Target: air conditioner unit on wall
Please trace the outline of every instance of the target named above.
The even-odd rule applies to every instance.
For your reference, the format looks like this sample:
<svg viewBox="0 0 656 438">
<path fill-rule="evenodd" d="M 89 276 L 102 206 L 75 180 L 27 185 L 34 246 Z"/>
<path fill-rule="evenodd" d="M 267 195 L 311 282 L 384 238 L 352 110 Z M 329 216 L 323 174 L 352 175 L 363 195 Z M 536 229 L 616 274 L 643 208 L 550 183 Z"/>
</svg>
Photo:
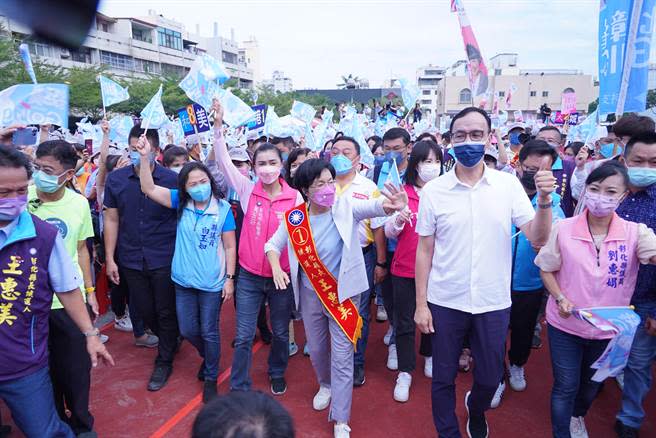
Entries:
<svg viewBox="0 0 656 438">
<path fill-rule="evenodd" d="M 64 58 L 69 58 L 71 55 L 69 50 L 67 49 L 62 48 L 61 51 L 61 57 Z"/>
</svg>

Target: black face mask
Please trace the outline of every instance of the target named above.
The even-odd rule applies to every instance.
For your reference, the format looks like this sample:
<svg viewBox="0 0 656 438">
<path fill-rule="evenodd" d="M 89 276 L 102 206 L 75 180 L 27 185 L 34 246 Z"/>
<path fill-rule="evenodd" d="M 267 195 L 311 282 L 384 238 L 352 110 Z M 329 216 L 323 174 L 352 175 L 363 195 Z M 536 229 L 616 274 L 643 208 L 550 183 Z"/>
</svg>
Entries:
<svg viewBox="0 0 656 438">
<path fill-rule="evenodd" d="M 523 173 L 520 179 L 520 181 L 525 188 L 526 189 L 531 192 L 536 191 L 536 186 L 535 181 L 534 179 L 537 172 L 533 171 L 523 171 Z"/>
</svg>

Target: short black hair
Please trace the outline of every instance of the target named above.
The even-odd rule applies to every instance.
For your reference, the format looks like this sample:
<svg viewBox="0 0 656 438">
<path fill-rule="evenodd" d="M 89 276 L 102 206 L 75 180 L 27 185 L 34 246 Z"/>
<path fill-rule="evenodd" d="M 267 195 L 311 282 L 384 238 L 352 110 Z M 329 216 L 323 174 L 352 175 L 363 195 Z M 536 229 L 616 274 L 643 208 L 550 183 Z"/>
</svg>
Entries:
<svg viewBox="0 0 656 438">
<path fill-rule="evenodd" d="M 148 129 L 146 133 L 146 137 L 151 146 L 156 149 L 159 149 L 159 135 L 157 129 Z M 131 138 L 140 138 L 144 131 L 141 127 L 141 124 L 136 124 L 130 130 L 128 138 L 128 143 Z"/>
<path fill-rule="evenodd" d="M 383 138 L 383 142 L 389 140 L 395 140 L 400 138 L 403 139 L 404 144 L 406 145 L 410 144 L 411 140 L 410 135 L 407 130 L 399 127 L 395 127 L 390 129 L 384 133 Z"/>
<path fill-rule="evenodd" d="M 293 182 L 291 176 L 291 165 L 296 161 L 299 156 L 307 156 L 312 151 L 308 148 L 294 148 L 289 154 L 288 158 L 284 164 L 285 174 L 285 179 L 288 184 L 293 188 Z"/>
<path fill-rule="evenodd" d="M 71 144 L 63 140 L 50 140 L 42 143 L 37 147 L 36 154 L 36 158 L 41 158 L 47 156 L 52 157 L 60 163 L 65 170 L 75 169 L 79 158 L 75 149 Z"/>
<path fill-rule="evenodd" d="M 656 144 L 656 132 L 643 132 L 636 135 L 631 137 L 631 138 L 627 144 L 624 152 L 624 156 L 627 157 L 629 156 L 631 151 L 636 143 Z"/>
<path fill-rule="evenodd" d="M 558 155 L 555 149 L 549 145 L 546 141 L 540 140 L 530 140 L 520 149 L 519 154 L 519 162 L 523 163 L 529 156 L 534 155 L 542 157 L 546 156 L 550 157 L 552 161 L 552 165 L 557 160 Z"/>
<path fill-rule="evenodd" d="M 559 134 L 562 143 L 562 139 L 563 135 L 560 130 L 560 129 L 555 126 L 551 125 L 547 125 L 539 129 L 538 134 L 541 132 L 550 131 L 548 130 L 555 131 Z"/>
<path fill-rule="evenodd" d="M 294 148 L 298 147 L 298 145 L 291 136 L 287 136 L 289 137 L 273 137 L 270 139 L 270 143 L 274 145 L 282 144 L 290 149 L 294 149 Z"/>
<path fill-rule="evenodd" d="M 612 128 L 615 135 L 620 138 L 626 136 L 632 137 L 644 133 L 654 132 L 656 125 L 654 121 L 650 117 L 644 116 L 639 116 L 635 114 L 628 114 L 623 116 L 616 121 Z"/>
<path fill-rule="evenodd" d="M 578 154 L 583 146 L 584 146 L 584 143 L 579 141 L 575 141 L 568 144 L 564 149 L 571 148 L 574 154 L 574 156 L 578 155 Z"/>
<path fill-rule="evenodd" d="M 306 201 L 308 200 L 305 191 L 307 191 L 317 177 L 318 178 L 325 169 L 329 170 L 333 178 L 335 178 L 336 174 L 334 167 L 327 161 L 319 159 L 309 159 L 302 163 L 296 171 L 294 178 L 294 186 L 301 194 Z"/>
<path fill-rule="evenodd" d="M 596 182 L 600 182 L 611 176 L 616 175 L 621 175 L 624 181 L 625 187 L 629 187 L 629 179 L 627 170 L 625 166 L 617 161 L 613 160 L 605 162 L 600 166 L 592 171 L 588 176 L 585 182 L 586 186 L 592 183 Z"/>
<path fill-rule="evenodd" d="M 257 147 L 253 154 L 253 159 L 252 161 L 254 166 L 257 159 L 257 156 L 261 153 L 269 151 L 275 151 L 280 159 L 281 163 L 284 161 L 282 155 L 281 151 L 273 144 L 271 143 L 264 143 Z"/>
<path fill-rule="evenodd" d="M 451 138 L 451 132 L 449 131 L 445 131 L 447 132 L 442 133 L 442 140 L 448 142 L 450 142 Z"/>
<path fill-rule="evenodd" d="M 188 202 L 191 198 L 186 189 L 186 184 L 188 180 L 189 173 L 195 170 L 199 170 L 207 174 L 210 182 L 211 191 L 215 198 L 222 199 L 224 196 L 215 181 L 209 169 L 203 164 L 193 160 L 192 162 L 186 163 L 181 170 L 178 176 L 178 194 L 179 200 L 177 213 L 179 218 L 181 218 L 184 210 Z"/>
<path fill-rule="evenodd" d="M 283 406 L 271 397 L 258 391 L 233 391 L 223 396 L 219 396 L 204 406 L 195 419 L 192 431 L 192 438 L 295 438 L 295 433 L 293 421 L 290 415 Z"/>
<path fill-rule="evenodd" d="M 451 121 L 449 131 L 453 133 L 453 128 L 455 123 L 458 119 L 462 118 L 471 113 L 478 113 L 484 117 L 488 128 L 488 132 L 491 131 L 491 121 L 490 117 L 485 110 L 480 108 L 471 106 L 464 109 L 455 115 Z"/>
<path fill-rule="evenodd" d="M 121 155 L 113 154 L 112 155 L 108 155 L 105 163 L 106 169 L 108 173 L 113 171 L 118 163 L 121 157 Z"/>
<path fill-rule="evenodd" d="M 424 140 L 430 140 L 436 143 L 437 143 L 437 137 L 434 135 L 428 132 L 425 132 L 423 133 L 417 137 L 415 141 L 418 142 Z"/>
<path fill-rule="evenodd" d="M 383 145 L 383 141 L 381 137 L 377 135 L 373 135 L 367 139 L 367 143 L 373 139 L 374 143 L 371 147 L 370 149 L 371 149 L 372 154 L 376 152 L 376 150 L 382 147 Z"/>
<path fill-rule="evenodd" d="M 175 160 L 178 156 L 188 157 L 188 150 L 180 146 L 174 146 L 165 150 L 163 157 L 163 163 L 165 167 L 169 167 Z"/>
<path fill-rule="evenodd" d="M 25 168 L 28 180 L 32 177 L 32 165 L 27 155 L 19 151 L 12 146 L 0 146 L 0 168 Z"/>
<path fill-rule="evenodd" d="M 443 155 L 442 150 L 437 143 L 431 140 L 423 140 L 415 143 L 414 144 L 408 160 L 408 164 L 404 179 L 405 183 L 409 185 L 416 186 L 418 177 L 418 171 L 417 169 L 418 165 L 429 157 L 431 150 L 440 162 L 440 175 L 443 171 Z"/>
<path fill-rule="evenodd" d="M 354 146 L 358 155 L 362 154 L 361 153 L 361 148 L 358 142 L 352 137 L 351 137 L 343 135 L 338 138 L 335 139 L 332 146 L 339 141 L 346 141 L 352 143 Z"/>
</svg>

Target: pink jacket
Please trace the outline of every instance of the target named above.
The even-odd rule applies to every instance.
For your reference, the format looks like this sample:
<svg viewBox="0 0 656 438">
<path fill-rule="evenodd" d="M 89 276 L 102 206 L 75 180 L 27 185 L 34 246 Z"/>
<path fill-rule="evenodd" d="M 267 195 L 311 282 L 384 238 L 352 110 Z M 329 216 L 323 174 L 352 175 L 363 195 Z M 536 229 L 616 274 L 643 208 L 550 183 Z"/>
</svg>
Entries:
<svg viewBox="0 0 656 438">
<path fill-rule="evenodd" d="M 397 277 L 411 278 L 415 278 L 415 268 L 416 254 L 418 242 L 418 235 L 415 230 L 416 222 L 416 215 L 418 211 L 419 201 L 419 196 L 414 187 L 406 184 L 403 187 L 408 196 L 408 207 L 413 214 L 413 221 L 409 224 L 406 223 L 400 233 L 395 225 L 395 221 L 393 218 L 388 220 L 385 226 L 386 235 L 390 238 L 396 237 L 398 240 L 396 249 L 391 264 L 391 273 Z"/>
<path fill-rule="evenodd" d="M 281 178 L 279 180 L 283 190 L 272 201 L 264 190 L 261 180 L 255 183 L 240 173 L 230 159 L 225 142 L 220 130 L 215 130 L 215 142 L 214 147 L 216 159 L 219 168 L 224 174 L 228 185 L 236 191 L 240 201 L 244 215 L 239 245 L 239 263 L 241 267 L 253 274 L 265 277 L 272 277 L 272 270 L 264 251 L 264 245 L 270 239 L 277 229 L 283 216 L 286 211 L 303 202 L 302 196 Z M 285 272 L 290 272 L 287 250 L 286 249 L 281 253 L 280 265 Z"/>
<path fill-rule="evenodd" d="M 557 239 L 562 261 L 560 270 L 554 274 L 563 293 L 577 308 L 629 305 L 636 283 L 638 270 L 640 263 L 637 253 L 639 240 L 638 224 L 624 220 L 615 213 L 611 221 L 608 234 L 601 245 L 598 255 L 588 227 L 587 210 L 577 216 L 563 220 L 558 225 L 558 235 Z M 601 331 L 590 324 L 575 317 L 563 318 L 559 316 L 557 305 L 553 297 L 549 297 L 547 308 L 547 321 L 556 328 L 571 334 L 587 339 L 607 339 L 613 337 L 613 333 Z"/>
</svg>

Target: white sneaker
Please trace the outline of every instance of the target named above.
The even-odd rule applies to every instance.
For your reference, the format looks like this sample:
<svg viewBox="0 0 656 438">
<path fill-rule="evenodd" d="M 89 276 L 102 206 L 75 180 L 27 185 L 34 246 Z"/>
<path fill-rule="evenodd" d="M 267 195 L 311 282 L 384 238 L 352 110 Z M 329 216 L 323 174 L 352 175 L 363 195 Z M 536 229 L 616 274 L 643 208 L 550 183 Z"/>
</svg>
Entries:
<svg viewBox="0 0 656 438">
<path fill-rule="evenodd" d="M 393 345 L 389 345 L 388 349 L 387 368 L 394 371 L 398 370 L 398 361 L 396 345 L 392 344 Z"/>
<path fill-rule="evenodd" d="M 331 397 L 331 389 L 327 387 L 321 386 L 319 390 L 313 399 L 313 409 L 319 411 L 326 409 L 330 405 Z"/>
<path fill-rule="evenodd" d="M 505 390 L 506 386 L 505 382 L 501 382 L 503 383 L 500 383 L 495 393 L 491 402 L 490 407 L 492 409 L 496 408 L 500 405 L 503 394 Z"/>
<path fill-rule="evenodd" d="M 409 391 L 412 381 L 412 377 L 409 373 L 405 372 L 400 372 L 398 376 L 396 381 L 396 385 L 394 389 L 394 399 L 398 402 L 407 402 L 409 398 Z"/>
<path fill-rule="evenodd" d="M 525 390 L 527 385 L 524 372 L 524 368 L 519 366 L 511 365 L 509 369 L 509 383 L 511 388 L 515 391 L 521 392 Z"/>
<path fill-rule="evenodd" d="M 570 424 L 570 434 L 572 438 L 588 438 L 588 434 L 584 420 L 584 417 L 571 417 Z"/>
<path fill-rule="evenodd" d="M 336 423 L 334 427 L 334 438 L 350 438 L 350 434 L 351 430 L 347 423 Z"/>
<path fill-rule="evenodd" d="M 432 378 L 433 374 L 433 366 L 432 357 L 425 357 L 424 371 L 424 375 L 429 378 Z"/>
<path fill-rule="evenodd" d="M 393 331 L 393 329 L 391 325 L 390 325 L 385 335 L 383 340 L 385 345 L 389 346 L 390 344 Z"/>
<path fill-rule="evenodd" d="M 379 322 L 383 322 L 388 320 L 388 317 L 384 306 L 382 305 L 377 305 L 376 321 Z"/>
<path fill-rule="evenodd" d="M 622 371 L 621 373 L 616 376 L 615 377 L 616 382 L 622 392 L 624 389 L 624 372 Z"/>
<path fill-rule="evenodd" d="M 119 319 L 115 319 L 115 321 L 114 328 L 117 330 L 127 332 L 133 332 L 133 328 L 130 317 L 126 313 L 123 317 Z"/>
</svg>

